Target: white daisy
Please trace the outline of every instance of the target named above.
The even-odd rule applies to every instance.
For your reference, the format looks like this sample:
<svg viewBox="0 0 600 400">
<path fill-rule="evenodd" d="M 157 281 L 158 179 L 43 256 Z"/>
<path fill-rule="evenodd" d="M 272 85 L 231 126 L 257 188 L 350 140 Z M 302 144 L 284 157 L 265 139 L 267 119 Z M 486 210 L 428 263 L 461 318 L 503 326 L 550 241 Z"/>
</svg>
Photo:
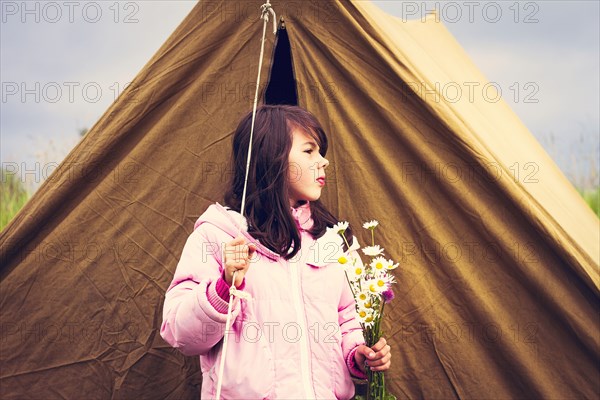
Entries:
<svg viewBox="0 0 600 400">
<path fill-rule="evenodd" d="M 397 263 L 394 264 L 394 261 L 390 259 L 391 260 L 387 260 L 386 270 L 392 270 L 398 267 L 400 265 Z"/>
<path fill-rule="evenodd" d="M 373 229 L 378 226 L 378 221 L 374 220 L 373 220 L 369 222 L 365 222 L 363 225 L 363 228 L 372 230 Z"/>
<path fill-rule="evenodd" d="M 384 291 L 388 289 L 392 284 L 396 282 L 394 276 L 392 275 L 386 274 L 376 278 L 376 284 L 378 288 L 382 288 L 384 289 L 380 291 Z"/>
<path fill-rule="evenodd" d="M 365 290 L 364 290 L 356 294 L 356 299 L 358 303 L 362 303 L 369 300 L 370 296 L 369 297 L 369 292 Z"/>
<path fill-rule="evenodd" d="M 365 282 L 365 288 L 372 294 L 378 294 L 379 292 L 378 287 L 376 283 L 377 283 L 375 279 L 370 279 L 366 281 Z"/>
<path fill-rule="evenodd" d="M 369 315 L 369 311 L 368 310 L 363 308 L 359 308 L 357 312 L 358 316 L 361 320 L 363 320 Z"/>
<path fill-rule="evenodd" d="M 339 222 L 331 228 L 336 232 L 336 233 L 341 234 L 348 228 L 349 224 L 349 223 L 345 221 L 341 222 L 343 221 Z"/>
<path fill-rule="evenodd" d="M 367 324 L 372 323 L 374 319 L 374 313 L 372 309 L 368 309 L 363 307 L 360 307 L 357 312 L 359 319 L 360 322 Z"/>
<path fill-rule="evenodd" d="M 392 283 L 395 283 L 394 276 L 385 275 L 383 276 L 377 276 L 376 278 L 368 280 L 366 283 L 368 289 L 370 293 L 375 294 L 379 294 L 387 290 Z"/>
<path fill-rule="evenodd" d="M 360 307 L 370 310 L 374 309 L 373 308 L 373 302 L 369 295 L 369 298 L 363 302 L 361 302 Z"/>
<path fill-rule="evenodd" d="M 365 271 L 363 266 L 361 265 L 354 265 L 351 267 L 349 266 L 347 270 L 348 274 L 348 279 L 351 281 L 356 281 L 362 277 L 364 275 Z"/>
<path fill-rule="evenodd" d="M 359 313 L 359 320 L 366 326 L 364 327 L 369 327 L 375 324 L 374 323 L 375 316 L 373 312 L 365 312 L 364 315 L 364 317 L 361 317 Z"/>
<path fill-rule="evenodd" d="M 385 250 L 378 245 L 374 245 L 376 246 L 370 246 L 362 248 L 362 250 L 365 255 L 375 257 L 381 255 L 383 252 Z"/>
<path fill-rule="evenodd" d="M 378 256 L 380 257 L 374 258 L 370 264 L 370 266 L 376 274 L 377 273 L 387 270 L 388 262 L 384 257 Z"/>
</svg>

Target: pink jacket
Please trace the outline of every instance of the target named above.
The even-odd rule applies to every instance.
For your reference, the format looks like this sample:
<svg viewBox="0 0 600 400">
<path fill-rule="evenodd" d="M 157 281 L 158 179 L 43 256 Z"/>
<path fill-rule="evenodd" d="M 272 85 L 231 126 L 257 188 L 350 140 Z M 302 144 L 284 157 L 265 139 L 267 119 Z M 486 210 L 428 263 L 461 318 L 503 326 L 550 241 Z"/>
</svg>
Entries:
<svg viewBox="0 0 600 400">
<path fill-rule="evenodd" d="M 350 375 L 364 377 L 354 364 L 355 347 L 365 342 L 356 315 L 355 304 L 341 265 L 337 263 L 341 242 L 338 235 L 325 235 L 317 242 L 305 230 L 311 228 L 310 208 L 306 205 L 293 210 L 301 235 L 302 249 L 292 260 L 286 260 L 263 246 L 243 230 L 242 235 L 257 246 L 257 252 L 245 277 L 243 290 L 252 298 L 234 300 L 232 329 L 228 331 L 228 344 L 221 397 L 229 399 L 348 399 L 354 396 L 354 386 Z M 221 275 L 221 247 L 238 235 L 237 221 L 241 220 L 240 214 L 216 204 L 209 207 L 196 223 L 194 232 L 188 238 L 171 284 L 166 294 L 161 335 L 166 341 L 186 355 L 200 355 L 202 378 L 202 399 L 214 398 L 228 303 L 228 287 Z M 355 241 L 350 251 L 355 251 L 359 244 Z"/>
</svg>

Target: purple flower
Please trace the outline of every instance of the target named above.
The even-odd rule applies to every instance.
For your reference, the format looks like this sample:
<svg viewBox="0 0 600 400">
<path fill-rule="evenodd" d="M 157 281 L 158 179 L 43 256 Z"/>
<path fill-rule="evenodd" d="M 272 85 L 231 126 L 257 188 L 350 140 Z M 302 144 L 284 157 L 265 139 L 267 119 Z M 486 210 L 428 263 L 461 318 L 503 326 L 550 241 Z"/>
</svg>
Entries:
<svg viewBox="0 0 600 400">
<path fill-rule="evenodd" d="M 394 299 L 395 295 L 392 289 L 390 288 L 388 288 L 388 289 L 382 292 L 382 294 L 384 301 L 386 304 L 390 302 Z"/>
</svg>

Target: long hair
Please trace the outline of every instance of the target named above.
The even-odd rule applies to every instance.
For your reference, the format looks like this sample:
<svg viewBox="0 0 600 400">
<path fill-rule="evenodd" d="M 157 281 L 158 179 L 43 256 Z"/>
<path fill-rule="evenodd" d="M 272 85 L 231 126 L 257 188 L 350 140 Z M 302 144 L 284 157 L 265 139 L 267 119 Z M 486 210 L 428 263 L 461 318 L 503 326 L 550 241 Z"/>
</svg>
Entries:
<svg viewBox="0 0 600 400">
<path fill-rule="evenodd" d="M 288 157 L 292 146 L 292 131 L 299 128 L 313 137 L 319 146 L 319 152 L 324 158 L 328 147 L 327 136 L 316 118 L 307 111 L 297 106 L 277 105 L 264 105 L 257 108 L 253 138 L 252 156 L 249 168 L 246 200 L 244 215 L 248 222 L 248 232 L 265 246 L 286 259 L 292 258 L 301 248 L 300 235 L 291 212 L 289 200 L 289 185 L 288 181 L 289 165 Z M 252 112 L 242 119 L 233 135 L 232 157 L 234 171 L 231 183 L 225 194 L 224 201 L 225 205 L 239 212 L 241 208 L 241 203 L 247 160 L 247 153 L 250 135 Z M 309 233 L 315 238 L 322 236 L 328 227 L 331 227 L 339 221 L 318 200 L 309 203 L 314 224 Z M 347 231 L 347 236 L 351 240 L 351 231 Z"/>
</svg>

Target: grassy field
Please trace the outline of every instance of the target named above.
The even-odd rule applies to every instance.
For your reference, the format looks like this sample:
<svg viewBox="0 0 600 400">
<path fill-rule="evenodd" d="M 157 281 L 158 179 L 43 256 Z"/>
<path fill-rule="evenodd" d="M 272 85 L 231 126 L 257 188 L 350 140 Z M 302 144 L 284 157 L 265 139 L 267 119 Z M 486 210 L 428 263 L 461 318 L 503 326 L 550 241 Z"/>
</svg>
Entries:
<svg viewBox="0 0 600 400">
<path fill-rule="evenodd" d="M 600 219 L 600 186 L 599 188 L 588 190 L 577 190 L 582 196 L 586 202 L 598 217 Z"/>
<path fill-rule="evenodd" d="M 0 199 L 0 230 L 4 229 L 4 228 L 29 199 L 30 195 L 23 184 L 18 178 L 17 175 L 12 174 L 8 174 L 3 170 L 1 170 Z"/>
</svg>

